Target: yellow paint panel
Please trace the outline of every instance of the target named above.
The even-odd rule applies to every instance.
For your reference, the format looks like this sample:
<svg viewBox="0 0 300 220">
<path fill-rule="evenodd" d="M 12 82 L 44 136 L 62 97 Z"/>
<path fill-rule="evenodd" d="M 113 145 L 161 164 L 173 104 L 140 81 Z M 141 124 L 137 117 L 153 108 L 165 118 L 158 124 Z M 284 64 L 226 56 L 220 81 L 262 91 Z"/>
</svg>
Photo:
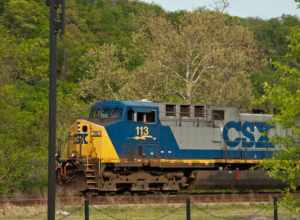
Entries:
<svg viewBox="0 0 300 220">
<path fill-rule="evenodd" d="M 70 137 L 74 137 L 78 132 L 82 132 L 82 127 L 87 125 L 87 134 L 86 138 L 87 144 L 78 144 L 74 143 L 74 138 L 70 138 L 68 143 L 67 150 L 67 157 L 70 157 L 74 151 L 78 156 L 85 157 L 90 157 L 99 158 L 102 163 L 116 163 L 120 162 L 119 157 L 105 128 L 105 127 L 87 120 L 82 119 L 78 119 L 70 128 Z M 95 136 L 93 136 L 94 133 L 98 134 Z"/>
<path fill-rule="evenodd" d="M 186 160 L 174 159 L 135 159 L 134 162 L 147 164 L 149 163 L 167 165 L 175 165 L 180 164 L 191 165 L 204 165 L 223 164 L 259 164 L 263 161 L 259 160 L 251 160 L 233 159 L 226 159 L 228 160 L 222 159 L 217 159 L 203 160 L 205 159 L 200 160 L 190 159 L 191 160 L 185 159 Z M 132 161 L 124 160 L 122 160 L 121 163 L 132 163 Z"/>
<path fill-rule="evenodd" d="M 120 161 L 119 157 L 105 128 L 105 127 L 95 123 L 85 120 L 80 120 L 81 124 L 85 124 L 89 126 L 87 139 L 88 141 L 88 146 L 86 146 L 84 153 L 83 151 L 84 156 L 87 156 L 96 157 L 100 159 L 102 163 L 116 163 L 120 162 Z M 99 137 L 93 137 L 91 134 L 94 132 L 100 132 L 101 136 Z"/>
<path fill-rule="evenodd" d="M 101 161 L 101 162 L 106 163 L 116 163 L 120 162 L 120 159 L 110 138 L 106 131 L 105 127 L 97 125 L 100 128 L 101 134 L 100 140 L 101 138 L 101 140 L 98 146 L 98 142 L 95 146 L 97 154 L 98 155 L 100 155 Z"/>
</svg>

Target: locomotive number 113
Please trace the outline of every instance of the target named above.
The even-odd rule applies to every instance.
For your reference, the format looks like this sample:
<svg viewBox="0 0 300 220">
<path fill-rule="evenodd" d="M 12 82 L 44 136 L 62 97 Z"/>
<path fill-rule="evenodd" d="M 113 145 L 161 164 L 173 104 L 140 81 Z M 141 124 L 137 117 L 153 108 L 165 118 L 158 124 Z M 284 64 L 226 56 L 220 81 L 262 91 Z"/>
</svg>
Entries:
<svg viewBox="0 0 300 220">
<path fill-rule="evenodd" d="M 142 126 L 137 126 L 136 128 L 136 132 L 137 136 L 149 136 L 150 135 L 149 128 L 145 126 L 146 127 Z"/>
</svg>

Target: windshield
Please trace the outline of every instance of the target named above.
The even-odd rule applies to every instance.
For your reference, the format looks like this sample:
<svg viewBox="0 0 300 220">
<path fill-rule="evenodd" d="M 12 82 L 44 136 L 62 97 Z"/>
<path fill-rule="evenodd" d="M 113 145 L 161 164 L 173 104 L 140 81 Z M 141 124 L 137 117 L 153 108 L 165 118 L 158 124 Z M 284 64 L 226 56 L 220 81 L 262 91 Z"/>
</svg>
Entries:
<svg viewBox="0 0 300 220">
<path fill-rule="evenodd" d="M 121 118 L 122 114 L 122 109 L 116 108 L 107 108 L 103 109 L 98 109 L 94 111 L 91 112 L 90 117 L 90 118 L 100 120 L 117 120 Z"/>
</svg>

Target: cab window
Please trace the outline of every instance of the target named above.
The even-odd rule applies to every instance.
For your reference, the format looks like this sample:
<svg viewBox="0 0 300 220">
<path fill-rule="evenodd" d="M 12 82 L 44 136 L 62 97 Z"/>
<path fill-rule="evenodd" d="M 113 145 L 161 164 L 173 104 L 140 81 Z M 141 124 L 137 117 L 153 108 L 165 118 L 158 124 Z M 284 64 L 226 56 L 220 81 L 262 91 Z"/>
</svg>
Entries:
<svg viewBox="0 0 300 220">
<path fill-rule="evenodd" d="M 116 108 L 104 108 L 102 109 L 98 109 L 92 112 L 90 116 L 90 118 L 95 119 L 102 121 L 105 120 L 109 120 L 113 121 L 118 120 L 122 117 L 122 109 Z"/>
<path fill-rule="evenodd" d="M 131 109 L 129 109 L 128 112 L 128 119 L 129 121 L 133 121 L 143 123 L 155 123 L 156 121 L 156 111 L 142 112 L 137 112 Z"/>
</svg>

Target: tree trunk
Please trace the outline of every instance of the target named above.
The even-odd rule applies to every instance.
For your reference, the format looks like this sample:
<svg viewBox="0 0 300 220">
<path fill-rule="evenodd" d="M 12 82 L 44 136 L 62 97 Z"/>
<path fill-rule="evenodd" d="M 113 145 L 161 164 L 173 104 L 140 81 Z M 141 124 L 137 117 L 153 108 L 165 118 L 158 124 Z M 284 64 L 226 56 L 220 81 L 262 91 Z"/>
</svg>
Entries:
<svg viewBox="0 0 300 220">
<path fill-rule="evenodd" d="M 186 101 L 190 104 L 192 104 L 193 94 L 193 84 L 189 82 L 190 83 L 186 83 Z"/>
</svg>

